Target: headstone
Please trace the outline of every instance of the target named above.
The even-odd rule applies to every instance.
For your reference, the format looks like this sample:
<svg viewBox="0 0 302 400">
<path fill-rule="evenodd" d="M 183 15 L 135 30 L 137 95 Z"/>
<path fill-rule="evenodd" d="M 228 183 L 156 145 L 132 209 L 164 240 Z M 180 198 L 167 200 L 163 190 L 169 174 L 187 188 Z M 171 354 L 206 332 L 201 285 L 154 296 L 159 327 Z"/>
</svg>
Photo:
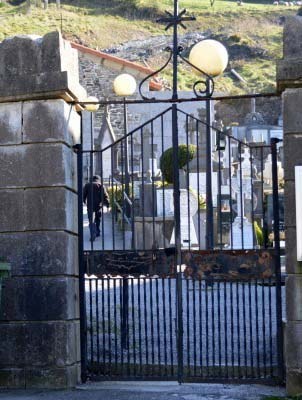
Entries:
<svg viewBox="0 0 302 400">
<path fill-rule="evenodd" d="M 141 155 L 142 159 L 142 173 L 145 174 L 150 169 L 149 160 L 150 159 L 152 159 L 152 153 L 151 138 L 151 134 L 146 128 L 143 133 L 143 150 Z"/>
<path fill-rule="evenodd" d="M 174 214 L 174 204 L 173 189 L 165 189 L 160 188 L 162 189 L 157 189 L 157 216 L 173 216 Z"/>
<path fill-rule="evenodd" d="M 133 181 L 133 193 L 134 199 L 139 199 L 140 197 L 140 191 L 141 181 Z"/>
<path fill-rule="evenodd" d="M 181 240 L 181 247 L 191 247 L 198 246 L 198 241 L 195 228 L 193 217 L 198 211 L 198 200 L 196 196 L 192 192 L 185 189 L 180 189 L 180 218 Z M 173 244 L 175 243 L 175 230 L 174 228 L 172 235 L 170 243 Z"/>
<path fill-rule="evenodd" d="M 193 172 L 189 174 L 189 183 L 190 187 L 196 191 L 199 195 L 205 196 L 206 194 L 206 174 L 205 172 L 201 172 L 197 173 Z M 218 182 L 218 173 L 216 172 L 212 172 L 212 191 L 213 203 L 213 207 L 217 207 Z"/>
<path fill-rule="evenodd" d="M 222 186 L 221 189 L 221 194 L 217 198 L 217 239 L 219 245 L 224 245 L 229 243 L 229 237 L 232 220 L 231 222 L 232 215 L 231 212 L 231 204 L 230 199 L 229 188 Z"/>
<path fill-rule="evenodd" d="M 263 216 L 263 193 L 262 182 L 259 180 L 257 180 L 253 182 L 253 195 L 254 213 L 254 217 L 255 219 L 264 217 Z"/>
<path fill-rule="evenodd" d="M 147 183 L 141 184 L 140 183 L 139 189 L 140 193 L 139 198 L 140 196 L 140 215 L 146 217 L 152 217 L 157 215 L 157 211 L 156 206 L 157 208 L 156 195 L 156 188 L 154 184 L 146 182 Z"/>
<path fill-rule="evenodd" d="M 152 177 L 153 179 L 161 176 L 161 171 L 158 167 L 157 162 L 157 158 L 155 157 L 149 159 L 149 169 L 151 172 Z"/>
<path fill-rule="evenodd" d="M 183 169 L 179 169 L 179 185 L 180 189 L 186 189 L 188 184 L 187 180 L 187 176 L 186 173 Z"/>
<path fill-rule="evenodd" d="M 253 240 L 253 227 L 246 217 L 243 217 L 242 221 L 241 222 L 241 217 L 236 217 L 235 220 L 232 225 L 232 234 L 231 241 L 230 239 L 232 249 L 250 249 L 254 247 Z"/>
</svg>

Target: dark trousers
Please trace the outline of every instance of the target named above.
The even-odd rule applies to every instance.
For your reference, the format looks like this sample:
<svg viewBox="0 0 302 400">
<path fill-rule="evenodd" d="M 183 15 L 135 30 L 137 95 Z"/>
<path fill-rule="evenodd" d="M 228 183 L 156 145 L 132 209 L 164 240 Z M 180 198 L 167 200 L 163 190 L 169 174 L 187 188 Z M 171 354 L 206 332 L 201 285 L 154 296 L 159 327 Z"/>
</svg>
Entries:
<svg viewBox="0 0 302 400">
<path fill-rule="evenodd" d="M 94 211 L 88 210 L 88 215 L 89 223 L 90 233 L 93 238 L 94 234 L 100 234 L 100 230 L 101 214 L 101 209 L 97 209 L 99 210 L 92 210 Z M 94 229 L 95 227 L 95 232 L 94 233 Z M 94 225 L 95 223 L 95 226 Z"/>
</svg>

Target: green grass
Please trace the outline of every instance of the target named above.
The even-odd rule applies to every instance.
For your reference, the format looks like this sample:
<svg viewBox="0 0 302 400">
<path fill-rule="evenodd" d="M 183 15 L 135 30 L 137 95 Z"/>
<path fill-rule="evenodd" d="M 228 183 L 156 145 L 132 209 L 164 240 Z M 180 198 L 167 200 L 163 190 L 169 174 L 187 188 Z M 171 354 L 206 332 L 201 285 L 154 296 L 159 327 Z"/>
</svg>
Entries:
<svg viewBox="0 0 302 400">
<path fill-rule="evenodd" d="M 213 37 L 219 39 L 229 48 L 235 45 L 240 46 L 240 50 L 236 57 L 230 59 L 230 67 L 236 69 L 247 82 L 246 86 L 235 80 L 228 70 L 222 78 L 217 79 L 216 87 L 218 91 L 237 93 L 248 91 L 254 91 L 261 92 L 274 90 L 275 84 L 275 66 L 276 60 L 282 57 L 282 27 L 280 23 L 280 17 L 296 14 L 298 7 L 273 6 L 269 1 L 246 1 L 240 8 L 235 1 L 217 0 L 211 8 L 209 0 L 180 0 L 180 9 L 185 8 L 197 17 L 197 21 L 187 24 L 189 31 L 202 31 L 210 30 Z M 3 3 L 0 10 L 0 40 L 16 34 L 35 34 L 42 35 L 60 27 L 60 17 L 62 12 L 64 37 L 82 43 L 93 48 L 105 49 L 132 40 L 138 40 L 157 35 L 165 34 L 164 26 L 155 23 L 154 19 L 163 14 L 165 9 L 172 10 L 173 6 L 173 0 L 91 0 L 70 0 L 63 2 L 61 10 L 57 10 L 54 4 L 50 4 L 47 11 L 34 6 L 28 14 L 25 5 L 14 6 Z M 185 65 L 180 71 L 179 75 L 180 89 L 190 89 L 195 77 Z M 246 49 L 261 49 L 262 55 L 247 55 Z M 155 69 L 162 61 L 155 58 L 147 61 Z M 167 70 L 163 75 L 167 80 L 171 75 L 171 70 Z"/>
</svg>

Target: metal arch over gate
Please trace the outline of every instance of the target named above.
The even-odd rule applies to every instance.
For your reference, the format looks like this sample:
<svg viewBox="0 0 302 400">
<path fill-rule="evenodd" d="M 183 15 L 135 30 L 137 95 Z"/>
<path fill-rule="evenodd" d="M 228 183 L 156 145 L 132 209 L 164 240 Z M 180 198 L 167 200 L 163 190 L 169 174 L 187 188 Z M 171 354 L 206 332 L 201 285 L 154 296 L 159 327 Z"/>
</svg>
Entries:
<svg viewBox="0 0 302 400">
<path fill-rule="evenodd" d="M 96 164 L 95 170 L 110 196 L 110 210 L 103 205 L 101 211 L 100 237 L 90 243 L 81 255 L 82 271 L 85 275 L 85 289 L 82 285 L 82 305 L 86 320 L 82 339 L 84 347 L 86 365 L 89 376 L 96 379 L 176 379 L 180 381 L 255 381 L 266 382 L 283 381 L 281 293 L 277 174 L 277 140 L 273 139 L 270 146 L 250 145 L 235 138 L 228 131 L 214 128 L 217 144 L 213 166 L 216 185 L 213 195 L 213 249 L 206 249 L 206 229 L 205 172 L 205 122 L 177 108 L 178 123 L 184 127 L 180 135 L 179 149 L 181 164 L 179 217 L 180 221 L 180 247 L 181 263 L 177 259 L 177 246 L 175 242 L 175 214 L 173 200 L 173 178 L 169 173 L 174 150 L 170 132 L 165 131 L 165 121 L 170 119 L 172 111 L 170 106 L 163 112 L 132 131 L 126 136 L 102 150 L 78 151 L 79 182 L 82 186 L 82 156 L 88 154 L 90 163 Z M 274 220 L 275 248 L 265 239 L 270 235 L 264 234 L 262 242 L 256 232 L 258 225 L 265 229 L 266 221 L 264 161 L 272 155 L 272 185 L 274 204 Z M 159 174 L 155 157 L 155 146 L 164 174 Z M 82 239 L 86 235 L 86 247 L 89 230 L 86 225 Z M 129 159 L 128 166 L 124 156 L 126 146 Z M 115 167 L 116 155 L 119 155 L 118 171 Z M 93 169 L 89 168 L 91 172 L 88 182 L 92 182 Z M 78 199 L 82 210 L 82 195 Z"/>
</svg>

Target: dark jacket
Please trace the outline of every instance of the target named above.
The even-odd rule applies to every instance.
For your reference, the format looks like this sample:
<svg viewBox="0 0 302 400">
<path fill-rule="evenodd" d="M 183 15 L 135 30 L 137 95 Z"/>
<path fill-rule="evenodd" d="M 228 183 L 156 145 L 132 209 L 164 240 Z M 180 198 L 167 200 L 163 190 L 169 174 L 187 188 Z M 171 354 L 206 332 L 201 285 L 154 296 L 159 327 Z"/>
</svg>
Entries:
<svg viewBox="0 0 302 400">
<path fill-rule="evenodd" d="M 91 205 L 93 211 L 99 211 L 102 206 L 102 204 L 107 207 L 109 207 L 110 203 L 109 202 L 109 197 L 107 192 L 100 182 L 96 181 L 91 182 L 93 183 L 87 183 L 84 188 L 83 193 L 83 200 L 84 202 L 87 206 L 88 210 L 91 210 Z M 91 186 L 92 184 L 92 188 L 91 190 Z M 91 197 L 92 194 L 92 199 Z"/>
</svg>

